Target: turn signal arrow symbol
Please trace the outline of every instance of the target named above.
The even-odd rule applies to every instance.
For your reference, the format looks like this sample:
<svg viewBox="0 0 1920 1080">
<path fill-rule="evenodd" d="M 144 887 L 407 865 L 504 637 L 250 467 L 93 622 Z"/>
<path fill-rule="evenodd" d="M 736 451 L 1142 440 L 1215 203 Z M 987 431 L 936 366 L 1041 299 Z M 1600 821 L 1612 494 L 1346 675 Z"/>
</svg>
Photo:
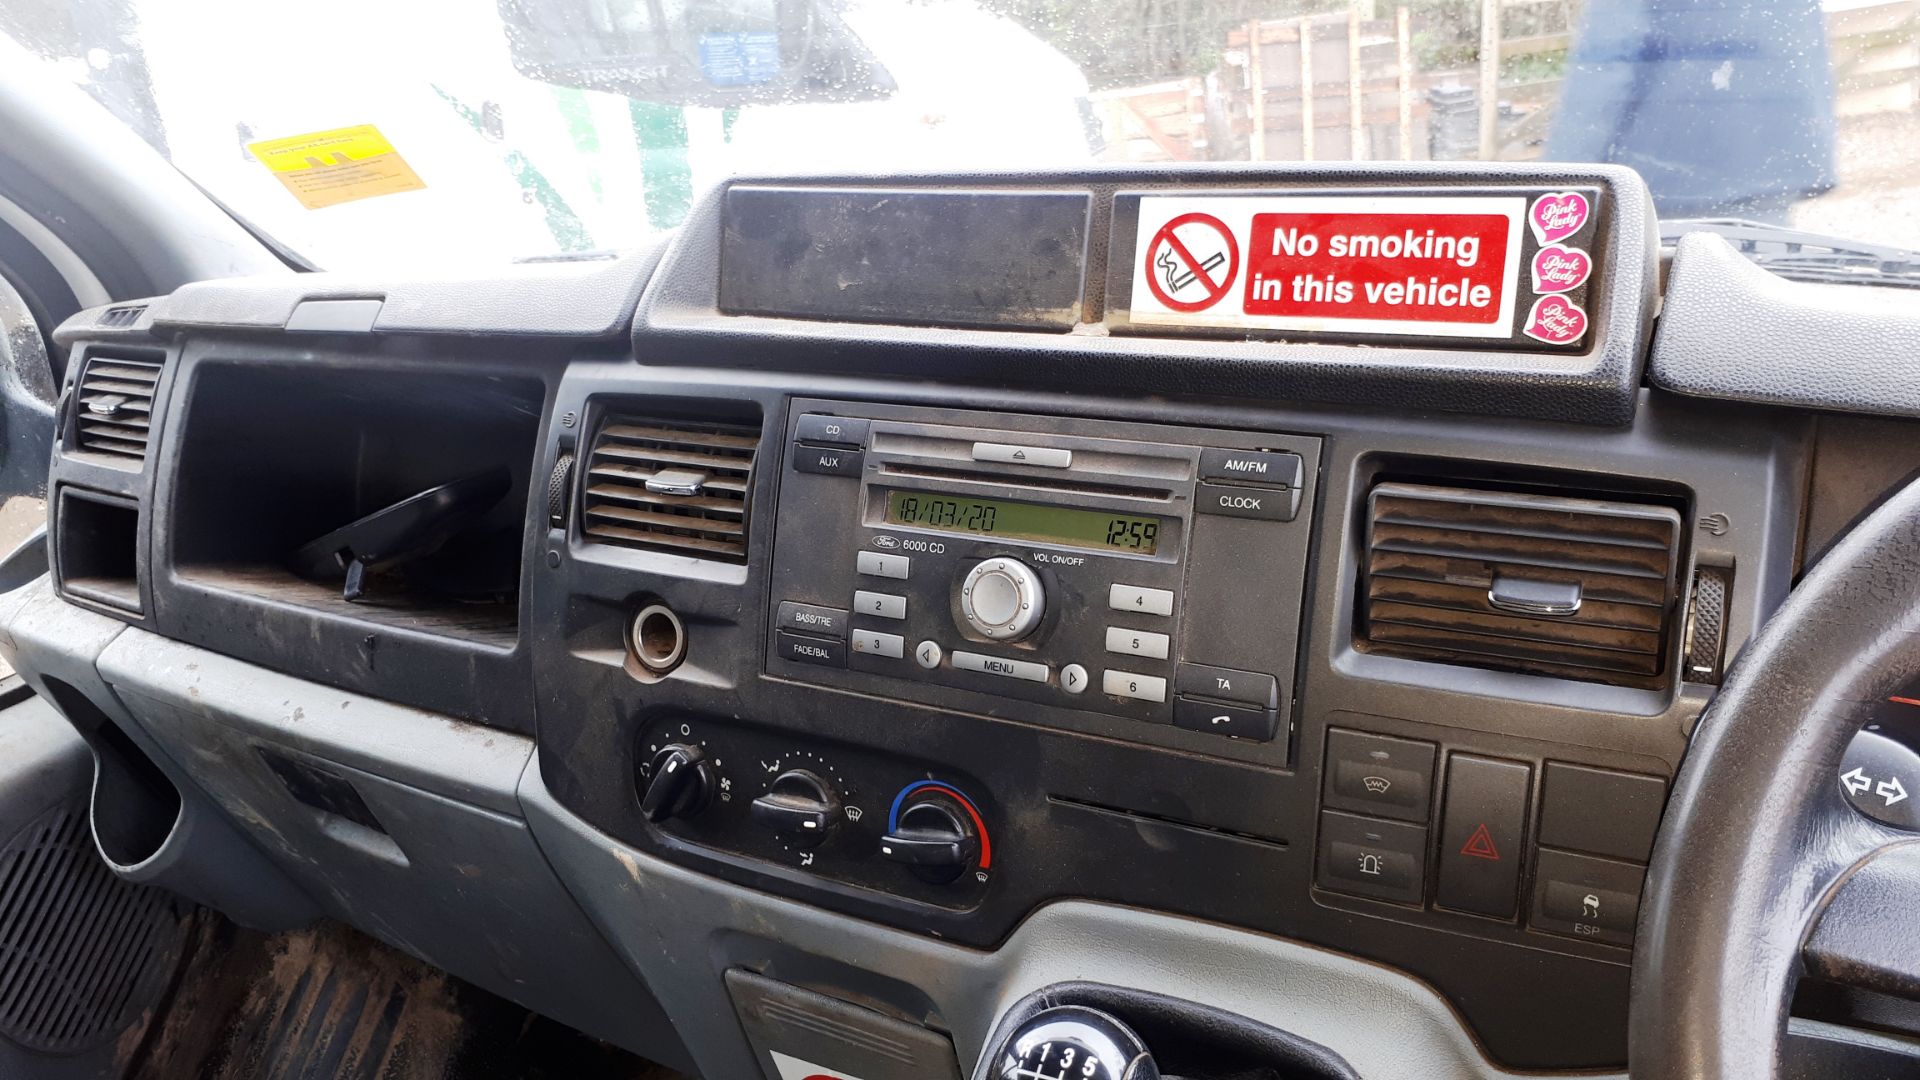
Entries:
<svg viewBox="0 0 1920 1080">
<path fill-rule="evenodd" d="M 1841 780 L 1849 795 L 1858 795 L 1872 787 L 1873 781 L 1865 775 L 1863 767 L 1857 767 L 1841 776 Z"/>
<path fill-rule="evenodd" d="M 1481 822 L 1462 848 L 1460 853 L 1465 856 L 1474 857 L 1495 861 L 1499 861 L 1501 857 L 1486 825 Z"/>
<path fill-rule="evenodd" d="M 1909 797 L 1898 778 L 1892 778 L 1877 785 L 1874 792 L 1883 798 L 1885 805 L 1890 806 Z"/>
</svg>

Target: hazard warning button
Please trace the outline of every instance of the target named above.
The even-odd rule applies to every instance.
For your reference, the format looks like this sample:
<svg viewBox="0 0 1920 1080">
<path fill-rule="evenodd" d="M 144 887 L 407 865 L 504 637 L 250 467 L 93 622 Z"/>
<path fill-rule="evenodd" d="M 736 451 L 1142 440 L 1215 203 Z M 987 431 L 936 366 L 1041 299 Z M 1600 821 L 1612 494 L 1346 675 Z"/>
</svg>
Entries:
<svg viewBox="0 0 1920 1080">
<path fill-rule="evenodd" d="M 1532 769 L 1525 763 L 1454 753 L 1449 759 L 1446 773 L 1445 806 L 1440 839 L 1436 901 L 1439 906 L 1508 920 L 1515 916 L 1524 824 Z"/>
</svg>

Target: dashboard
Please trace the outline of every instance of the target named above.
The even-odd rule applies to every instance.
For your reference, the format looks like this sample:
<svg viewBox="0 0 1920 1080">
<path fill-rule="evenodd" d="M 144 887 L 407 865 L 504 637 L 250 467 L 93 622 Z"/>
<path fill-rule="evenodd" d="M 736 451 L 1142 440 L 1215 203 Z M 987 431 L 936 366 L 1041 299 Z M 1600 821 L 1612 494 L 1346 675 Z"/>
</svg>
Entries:
<svg viewBox="0 0 1920 1080">
<path fill-rule="evenodd" d="M 1670 782 L 1724 671 L 1825 543 L 1917 462 L 1904 421 L 1825 416 L 1662 351 L 1654 314 L 1686 259 L 1659 251 L 1645 187 L 1618 168 L 1514 165 L 1004 176 L 760 178 L 723 185 L 660 250 L 464 279 L 353 282 L 320 275 L 198 283 L 152 301 L 82 313 L 58 332 L 71 354 L 51 481 L 53 583 L 0 611 L 4 645 L 37 690 L 91 720 L 96 753 L 144 781 L 94 805 L 111 864 L 267 927 L 331 913 L 592 1033 L 710 1076 L 755 1076 L 774 1053 L 887 1076 L 847 1038 L 822 1049 L 795 1008 L 932 1056 L 907 1075 L 967 1075 L 1013 1002 L 1059 978 L 1105 978 L 1255 1013 L 1343 1052 L 1365 1076 L 1621 1069 L 1636 908 Z M 223 853 L 114 822 L 151 813 L 227 837 Z M 1670 301 L 1659 333 L 1698 332 Z"/>
</svg>

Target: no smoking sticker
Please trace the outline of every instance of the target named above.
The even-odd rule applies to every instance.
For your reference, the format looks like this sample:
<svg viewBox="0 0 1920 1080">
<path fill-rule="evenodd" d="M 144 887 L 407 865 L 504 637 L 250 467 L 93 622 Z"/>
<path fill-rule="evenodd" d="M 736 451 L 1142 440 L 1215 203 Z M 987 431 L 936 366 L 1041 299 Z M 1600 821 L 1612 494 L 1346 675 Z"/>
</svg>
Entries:
<svg viewBox="0 0 1920 1080">
<path fill-rule="evenodd" d="M 1147 244 L 1146 284 L 1153 296 L 1170 310 L 1185 313 L 1200 312 L 1212 307 L 1226 296 L 1239 270 L 1239 248 L 1229 227 L 1216 217 L 1195 211 L 1176 216 L 1159 227 Z"/>
<path fill-rule="evenodd" d="M 1587 230 L 1592 202 L 1579 192 L 1514 192 L 1510 194 L 1150 196 L 1140 198 L 1130 323 L 1224 330 L 1265 330 L 1346 335 L 1463 338 L 1564 347 L 1580 345 L 1588 328 L 1582 302 L 1593 262 L 1579 237 Z M 1539 306 L 1534 301 L 1551 293 L 1557 302 Z"/>
</svg>

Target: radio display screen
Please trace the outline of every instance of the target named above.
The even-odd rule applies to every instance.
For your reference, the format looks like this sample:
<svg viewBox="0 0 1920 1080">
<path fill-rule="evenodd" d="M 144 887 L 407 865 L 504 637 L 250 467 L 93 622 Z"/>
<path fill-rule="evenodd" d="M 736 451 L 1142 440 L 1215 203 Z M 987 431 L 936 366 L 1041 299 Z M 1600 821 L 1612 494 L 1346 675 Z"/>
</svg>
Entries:
<svg viewBox="0 0 1920 1080">
<path fill-rule="evenodd" d="M 885 519 L 888 523 L 977 535 L 1057 544 L 1090 549 L 1149 555 L 1156 553 L 1160 519 L 1013 501 L 932 494 L 923 492 L 893 490 L 888 493 Z"/>
</svg>

